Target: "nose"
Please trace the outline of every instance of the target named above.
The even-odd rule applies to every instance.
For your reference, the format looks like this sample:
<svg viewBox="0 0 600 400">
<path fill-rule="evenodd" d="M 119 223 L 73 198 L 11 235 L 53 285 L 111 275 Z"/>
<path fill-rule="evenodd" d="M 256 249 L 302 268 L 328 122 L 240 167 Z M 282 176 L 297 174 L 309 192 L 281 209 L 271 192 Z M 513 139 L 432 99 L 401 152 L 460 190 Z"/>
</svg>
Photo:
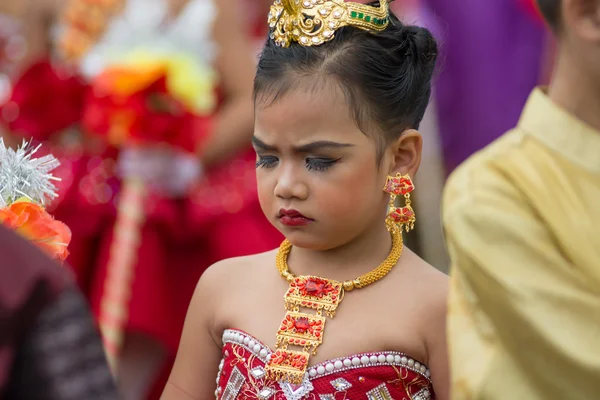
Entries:
<svg viewBox="0 0 600 400">
<path fill-rule="evenodd" d="M 277 183 L 274 189 L 274 195 L 279 198 L 284 199 L 290 199 L 295 198 L 301 200 L 307 199 L 308 193 L 308 188 L 302 177 L 301 171 L 296 170 L 293 165 L 282 165 L 280 168 L 280 173 L 278 177 Z"/>
</svg>

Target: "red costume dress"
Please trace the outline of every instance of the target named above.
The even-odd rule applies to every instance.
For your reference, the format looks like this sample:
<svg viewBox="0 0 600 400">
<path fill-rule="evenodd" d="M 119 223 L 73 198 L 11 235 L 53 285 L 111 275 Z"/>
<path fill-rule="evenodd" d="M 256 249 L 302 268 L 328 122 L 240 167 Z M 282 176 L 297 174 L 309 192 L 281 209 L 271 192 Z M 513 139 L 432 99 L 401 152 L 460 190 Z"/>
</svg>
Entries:
<svg viewBox="0 0 600 400">
<path fill-rule="evenodd" d="M 129 304 L 128 331 L 145 334 L 160 342 L 166 349 L 169 356 L 174 358 L 177 350 L 185 316 L 195 287 L 204 270 L 215 262 L 228 258 L 266 251 L 277 247 L 282 237 L 264 216 L 258 202 L 255 175 L 255 156 L 250 146 L 240 155 L 208 169 L 196 186 L 185 198 L 169 198 L 150 193 L 145 200 L 144 213 L 145 221 L 140 234 L 141 240 L 137 251 Z M 212 0 L 190 0 L 176 18 L 169 19 L 167 2 L 163 0 L 127 0 L 123 13 L 113 17 L 104 36 L 82 61 L 82 71 L 92 79 L 107 69 L 143 54 L 140 59 L 168 58 L 173 62 L 184 59 L 179 65 L 199 67 L 199 71 L 212 70 L 216 45 L 211 37 L 211 28 L 216 9 Z M 93 309 L 98 313 L 104 292 L 112 241 L 116 211 L 113 204 L 112 215 L 105 220 L 97 242 L 96 255 L 90 270 L 84 272 L 90 284 L 88 292 Z M 202 116 L 194 131 L 210 129 L 211 124 L 205 121 L 213 117 Z M 189 70 L 182 67 L 176 71 Z"/>
<path fill-rule="evenodd" d="M 287 400 L 314 399 L 320 400 L 351 399 L 384 400 L 388 399 L 403 400 L 424 400 L 435 399 L 429 369 L 423 364 L 399 352 L 392 351 L 356 354 L 323 362 L 309 368 L 302 383 L 298 385 L 292 385 L 288 383 L 270 381 L 266 379 L 265 365 L 273 352 L 257 339 L 246 333 L 236 330 L 226 330 L 223 335 L 223 358 L 219 368 L 216 396 L 218 400 L 250 399 L 269 400 Z"/>
</svg>

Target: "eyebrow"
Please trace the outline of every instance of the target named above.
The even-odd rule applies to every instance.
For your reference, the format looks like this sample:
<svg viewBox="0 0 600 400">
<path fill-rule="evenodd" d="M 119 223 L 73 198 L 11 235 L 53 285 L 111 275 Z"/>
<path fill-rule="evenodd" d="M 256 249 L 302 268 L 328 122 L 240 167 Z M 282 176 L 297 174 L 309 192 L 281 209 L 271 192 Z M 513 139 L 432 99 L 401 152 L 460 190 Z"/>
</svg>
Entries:
<svg viewBox="0 0 600 400">
<path fill-rule="evenodd" d="M 333 142 L 331 141 L 317 141 L 293 148 L 295 151 L 301 153 L 308 153 L 316 150 L 328 148 L 331 149 L 338 149 L 342 148 L 353 147 L 353 144 Z M 259 139 L 255 135 L 252 138 L 252 143 L 256 149 L 260 149 L 266 151 L 272 151 L 276 150 L 276 147 L 265 143 Z"/>
</svg>

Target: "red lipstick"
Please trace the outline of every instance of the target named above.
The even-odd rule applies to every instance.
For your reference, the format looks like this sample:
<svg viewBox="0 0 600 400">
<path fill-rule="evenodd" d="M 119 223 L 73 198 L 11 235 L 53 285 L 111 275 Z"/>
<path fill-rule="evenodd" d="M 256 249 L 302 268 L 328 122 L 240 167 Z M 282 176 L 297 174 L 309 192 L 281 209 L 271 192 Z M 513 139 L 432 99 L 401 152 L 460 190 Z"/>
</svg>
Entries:
<svg viewBox="0 0 600 400">
<path fill-rule="evenodd" d="M 278 216 L 282 224 L 289 226 L 303 226 L 308 224 L 312 222 L 313 220 L 304 216 L 299 211 L 295 210 L 291 210 L 281 209 L 279 212 Z"/>
</svg>

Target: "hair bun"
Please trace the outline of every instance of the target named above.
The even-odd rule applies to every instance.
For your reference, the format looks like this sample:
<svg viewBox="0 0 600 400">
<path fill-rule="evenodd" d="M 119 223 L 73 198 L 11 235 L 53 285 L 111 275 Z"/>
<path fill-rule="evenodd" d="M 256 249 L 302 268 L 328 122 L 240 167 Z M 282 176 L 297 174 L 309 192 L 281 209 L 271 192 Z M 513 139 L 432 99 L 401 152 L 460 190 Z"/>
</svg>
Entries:
<svg viewBox="0 0 600 400">
<path fill-rule="evenodd" d="M 428 29 L 417 26 L 405 26 L 400 30 L 400 34 L 404 36 L 403 45 L 401 51 L 404 51 L 406 57 L 410 57 L 414 63 L 418 64 L 428 70 L 434 68 L 438 53 L 438 46 L 432 34 Z"/>
</svg>

